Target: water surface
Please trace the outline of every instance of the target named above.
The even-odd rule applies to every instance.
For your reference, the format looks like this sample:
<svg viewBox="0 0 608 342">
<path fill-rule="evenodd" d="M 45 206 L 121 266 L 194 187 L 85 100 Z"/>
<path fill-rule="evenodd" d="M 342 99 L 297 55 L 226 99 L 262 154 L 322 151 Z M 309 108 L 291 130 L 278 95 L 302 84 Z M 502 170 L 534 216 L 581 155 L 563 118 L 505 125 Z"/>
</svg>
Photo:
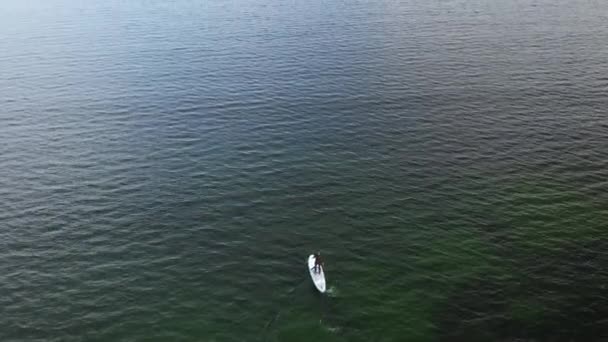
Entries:
<svg viewBox="0 0 608 342">
<path fill-rule="evenodd" d="M 420 1 L 234 0 L 30 1 L 4 0 L 0 8 L 0 341 L 587 341 L 608 339 L 608 271 L 608 181 L 608 49 L 608 3 L 590 0 L 440 0 Z M 308 253 L 320 248 L 326 258 L 329 294 L 322 297 L 313 291 L 304 266 Z"/>
</svg>

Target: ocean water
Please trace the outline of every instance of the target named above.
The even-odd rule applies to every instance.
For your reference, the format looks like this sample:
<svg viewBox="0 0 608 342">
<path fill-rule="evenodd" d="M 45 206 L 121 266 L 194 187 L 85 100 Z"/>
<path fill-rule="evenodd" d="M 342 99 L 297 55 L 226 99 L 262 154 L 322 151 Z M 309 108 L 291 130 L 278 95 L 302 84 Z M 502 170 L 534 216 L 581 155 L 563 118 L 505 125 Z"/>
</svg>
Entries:
<svg viewBox="0 0 608 342">
<path fill-rule="evenodd" d="M 108 0 L 5 0 L 0 3 L 0 341 L 606 341 L 608 335 L 608 2 L 597 0 L 347 0 Z M 305 265 L 308 253 L 320 249 L 325 257 L 329 292 L 321 297 L 311 286 Z"/>
</svg>

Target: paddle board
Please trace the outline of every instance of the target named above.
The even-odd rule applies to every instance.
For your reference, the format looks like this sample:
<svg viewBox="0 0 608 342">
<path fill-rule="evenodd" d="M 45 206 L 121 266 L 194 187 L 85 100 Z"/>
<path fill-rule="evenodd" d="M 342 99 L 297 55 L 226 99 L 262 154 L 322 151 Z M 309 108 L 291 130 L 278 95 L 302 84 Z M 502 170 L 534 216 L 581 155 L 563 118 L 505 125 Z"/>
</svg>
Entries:
<svg viewBox="0 0 608 342">
<path fill-rule="evenodd" d="M 314 255 L 311 254 L 308 259 L 308 267 L 311 278 L 315 286 L 320 293 L 324 293 L 326 290 L 326 282 L 323 267 L 321 267 L 320 271 L 316 271 L 314 268 L 315 263 L 315 259 Z"/>
</svg>

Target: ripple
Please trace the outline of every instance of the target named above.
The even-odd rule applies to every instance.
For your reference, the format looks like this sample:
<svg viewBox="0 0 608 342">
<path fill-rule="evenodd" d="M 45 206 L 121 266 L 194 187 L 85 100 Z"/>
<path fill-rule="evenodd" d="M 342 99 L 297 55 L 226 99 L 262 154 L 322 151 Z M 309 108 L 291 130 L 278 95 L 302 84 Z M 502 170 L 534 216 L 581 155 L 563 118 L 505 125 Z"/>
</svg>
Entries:
<svg viewBox="0 0 608 342">
<path fill-rule="evenodd" d="M 4 309 L 0 340 L 12 341 L 142 340 L 233 341 L 324 339 L 329 341 L 410 340 L 604 340 L 606 332 L 606 209 L 606 99 L 605 3 L 538 0 L 531 4 L 474 0 L 411 2 L 271 2 L 114 1 L 81 3 L 8 0 L 0 14 L 1 49 L 0 178 L 0 304 Z M 303 256 L 318 248 L 326 255 L 329 292 L 321 298 L 309 287 Z"/>
</svg>

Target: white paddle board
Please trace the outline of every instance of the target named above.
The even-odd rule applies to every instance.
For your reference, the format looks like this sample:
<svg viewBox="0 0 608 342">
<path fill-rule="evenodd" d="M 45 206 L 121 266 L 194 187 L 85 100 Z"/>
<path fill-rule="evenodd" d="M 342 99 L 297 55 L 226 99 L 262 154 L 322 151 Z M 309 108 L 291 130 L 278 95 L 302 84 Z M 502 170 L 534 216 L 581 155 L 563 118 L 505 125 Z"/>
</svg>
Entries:
<svg viewBox="0 0 608 342">
<path fill-rule="evenodd" d="M 326 290 L 326 282 L 323 267 L 320 267 L 320 270 L 318 271 L 314 269 L 315 261 L 315 256 L 311 254 L 308 259 L 308 267 L 311 278 L 315 286 L 319 292 L 324 293 Z"/>
</svg>

